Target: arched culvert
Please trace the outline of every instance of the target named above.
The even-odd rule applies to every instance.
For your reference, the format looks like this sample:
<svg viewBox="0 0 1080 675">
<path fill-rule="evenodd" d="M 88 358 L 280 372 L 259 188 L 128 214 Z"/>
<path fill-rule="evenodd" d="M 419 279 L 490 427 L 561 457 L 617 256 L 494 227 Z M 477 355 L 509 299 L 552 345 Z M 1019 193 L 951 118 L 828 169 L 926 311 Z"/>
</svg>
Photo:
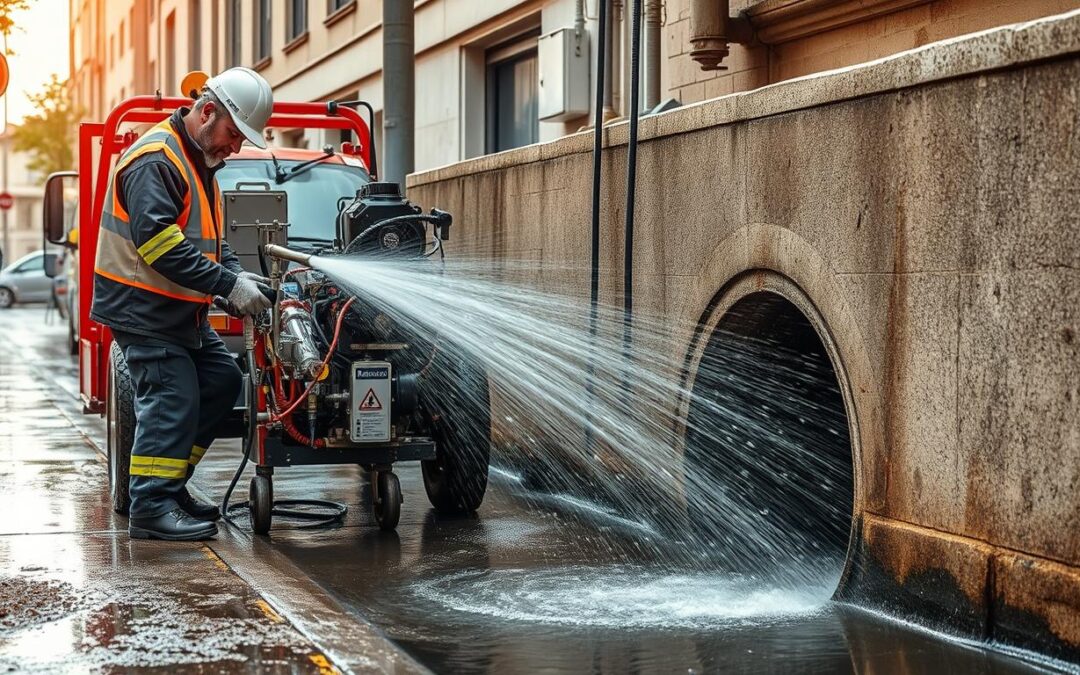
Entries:
<svg viewBox="0 0 1080 675">
<path fill-rule="evenodd" d="M 702 336 L 686 415 L 685 458 L 685 494 L 693 528 L 706 557 L 721 567 L 782 583 L 812 584 L 830 594 L 841 577 L 848 551 L 854 500 L 854 466 L 848 419 L 838 377 L 823 341 L 806 315 L 787 298 L 769 291 L 755 291 L 741 297 L 715 318 L 710 332 Z"/>
</svg>

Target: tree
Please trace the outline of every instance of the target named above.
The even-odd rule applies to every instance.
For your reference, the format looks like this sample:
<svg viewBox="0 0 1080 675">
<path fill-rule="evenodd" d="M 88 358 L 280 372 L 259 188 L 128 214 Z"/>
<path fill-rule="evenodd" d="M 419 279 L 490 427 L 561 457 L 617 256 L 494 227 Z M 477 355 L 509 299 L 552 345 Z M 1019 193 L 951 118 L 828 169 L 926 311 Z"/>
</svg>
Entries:
<svg viewBox="0 0 1080 675">
<path fill-rule="evenodd" d="M 12 17 L 12 14 L 29 8 L 30 4 L 29 0 L 0 0 L 0 35 L 9 36 L 12 30 L 15 26 L 15 22 Z"/>
<path fill-rule="evenodd" d="M 73 107 L 65 84 L 54 74 L 39 94 L 26 94 L 38 112 L 24 118 L 23 123 L 12 131 L 13 147 L 16 152 L 27 152 L 30 156 L 27 168 L 45 175 L 58 171 L 72 169 L 74 164 L 73 147 L 75 130 L 82 113 Z"/>
</svg>

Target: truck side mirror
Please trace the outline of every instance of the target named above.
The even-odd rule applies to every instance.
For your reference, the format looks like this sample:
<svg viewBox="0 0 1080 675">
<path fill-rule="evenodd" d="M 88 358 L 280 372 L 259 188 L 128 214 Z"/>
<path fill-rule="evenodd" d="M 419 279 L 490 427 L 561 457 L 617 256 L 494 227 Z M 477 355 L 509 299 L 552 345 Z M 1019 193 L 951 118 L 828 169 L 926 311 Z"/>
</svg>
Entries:
<svg viewBox="0 0 1080 675">
<path fill-rule="evenodd" d="M 46 182 L 43 209 L 43 229 L 45 240 L 55 244 L 62 245 L 66 244 L 65 231 L 65 188 L 67 179 L 77 178 L 78 173 L 73 171 L 63 171 L 50 174 Z"/>
</svg>

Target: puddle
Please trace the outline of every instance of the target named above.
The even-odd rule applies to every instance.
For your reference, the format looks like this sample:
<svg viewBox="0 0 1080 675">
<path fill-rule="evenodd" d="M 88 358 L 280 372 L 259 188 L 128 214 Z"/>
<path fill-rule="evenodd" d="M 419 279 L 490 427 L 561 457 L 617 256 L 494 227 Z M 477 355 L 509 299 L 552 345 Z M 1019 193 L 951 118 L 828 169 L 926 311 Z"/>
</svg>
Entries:
<svg viewBox="0 0 1080 675">
<path fill-rule="evenodd" d="M 467 571 L 417 583 L 412 587 L 415 593 L 452 611 L 531 623 L 636 629 L 708 630 L 730 625 L 753 625 L 779 618 L 809 615 L 821 609 L 832 590 L 824 587 L 792 590 L 763 586 L 746 577 L 691 573 L 669 574 L 628 566 L 606 568 L 572 567 L 549 569 L 502 569 Z"/>
</svg>

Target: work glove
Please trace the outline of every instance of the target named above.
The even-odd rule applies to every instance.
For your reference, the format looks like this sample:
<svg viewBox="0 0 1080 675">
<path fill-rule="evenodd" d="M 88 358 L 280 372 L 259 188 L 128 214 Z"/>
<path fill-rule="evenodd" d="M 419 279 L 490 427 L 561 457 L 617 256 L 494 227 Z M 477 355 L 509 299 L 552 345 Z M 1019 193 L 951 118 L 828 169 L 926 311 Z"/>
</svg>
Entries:
<svg viewBox="0 0 1080 675">
<path fill-rule="evenodd" d="M 266 286 L 270 286 L 270 279 L 253 272 L 243 271 L 238 274 L 239 278 L 244 278 L 252 280 L 262 285 Z"/>
<path fill-rule="evenodd" d="M 235 285 L 227 297 L 227 300 L 236 311 L 242 315 L 256 315 L 269 308 L 272 303 L 257 281 L 242 274 L 237 277 Z"/>
</svg>

